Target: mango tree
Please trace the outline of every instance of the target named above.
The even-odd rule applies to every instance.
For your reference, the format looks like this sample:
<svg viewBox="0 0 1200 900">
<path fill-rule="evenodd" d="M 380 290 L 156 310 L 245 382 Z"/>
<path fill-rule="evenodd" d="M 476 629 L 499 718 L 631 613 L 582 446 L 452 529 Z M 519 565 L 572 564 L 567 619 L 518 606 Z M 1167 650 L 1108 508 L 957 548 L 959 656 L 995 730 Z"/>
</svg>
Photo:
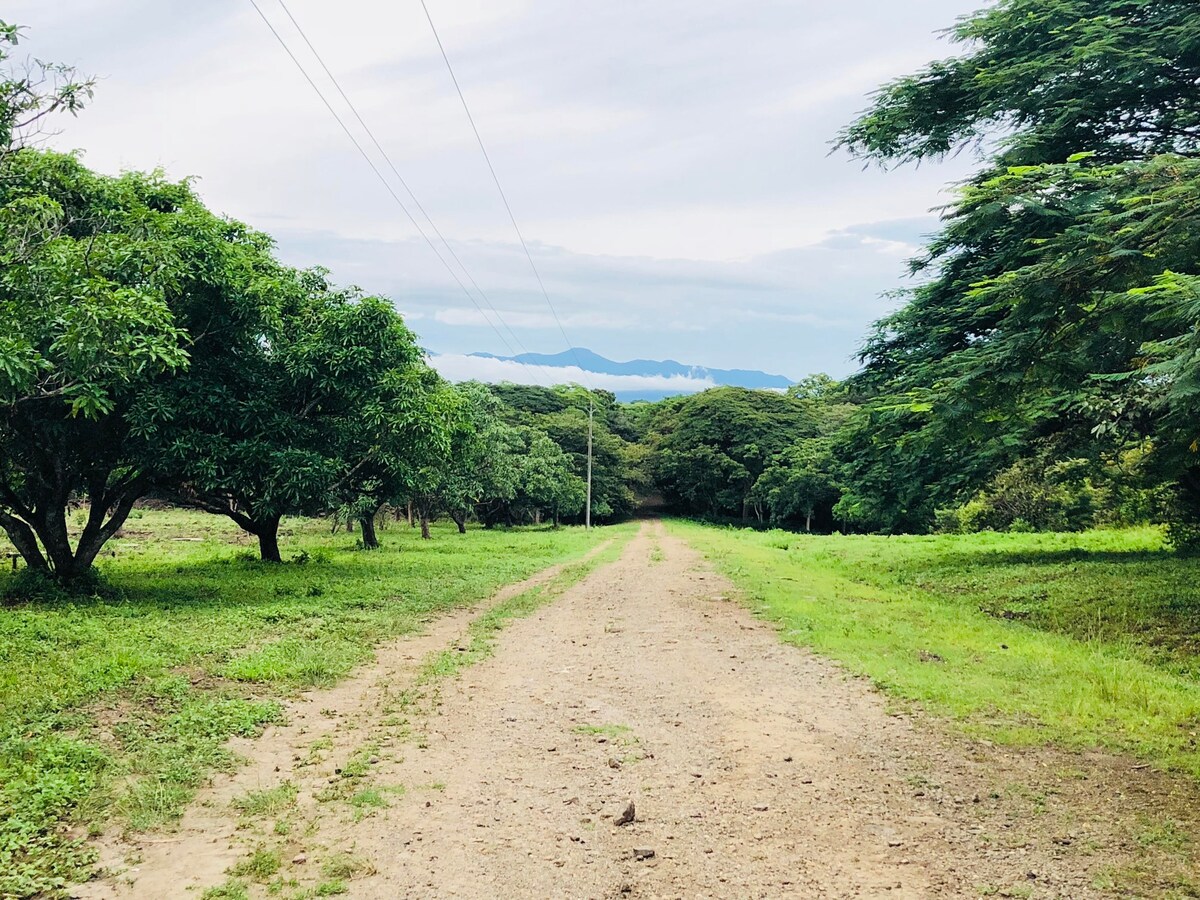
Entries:
<svg viewBox="0 0 1200 900">
<path fill-rule="evenodd" d="M 215 217 L 202 206 L 186 183 L 171 183 L 156 175 L 127 174 L 115 179 L 90 172 L 72 156 L 22 149 L 3 154 L 0 164 L 0 523 L 29 567 L 71 582 L 87 574 L 103 545 L 120 529 L 135 501 L 150 488 L 158 474 L 156 455 L 149 451 L 169 424 L 154 409 L 159 389 L 242 331 L 256 329 L 261 306 L 244 279 L 266 257 L 266 241 L 238 224 Z M 79 503 L 83 522 L 76 539 L 68 527 L 68 511 Z"/>
<path fill-rule="evenodd" d="M 273 298 L 271 320 L 251 340 L 231 343 L 224 351 L 197 362 L 159 394 L 161 418 L 174 424 L 162 451 L 167 477 L 180 501 L 228 517 L 257 538 L 262 560 L 280 562 L 278 534 L 281 518 L 288 514 L 318 514 L 336 505 L 336 494 L 377 458 L 398 393 L 394 389 L 405 368 L 417 365 L 420 357 L 412 336 L 388 301 L 332 288 L 322 271 L 296 271 L 278 267 L 260 282 Z"/>
</svg>

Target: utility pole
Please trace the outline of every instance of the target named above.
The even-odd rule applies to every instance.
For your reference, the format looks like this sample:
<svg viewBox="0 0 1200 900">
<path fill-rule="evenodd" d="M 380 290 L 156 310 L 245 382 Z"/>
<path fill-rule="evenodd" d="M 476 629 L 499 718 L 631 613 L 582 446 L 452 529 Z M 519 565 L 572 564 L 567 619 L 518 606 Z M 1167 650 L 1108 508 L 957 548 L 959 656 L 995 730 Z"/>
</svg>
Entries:
<svg viewBox="0 0 1200 900">
<path fill-rule="evenodd" d="M 594 400 L 589 391 L 589 408 L 587 454 L 587 475 L 586 496 L 585 529 L 590 531 L 591 525 L 592 491 L 593 445 L 593 430 Z"/>
</svg>

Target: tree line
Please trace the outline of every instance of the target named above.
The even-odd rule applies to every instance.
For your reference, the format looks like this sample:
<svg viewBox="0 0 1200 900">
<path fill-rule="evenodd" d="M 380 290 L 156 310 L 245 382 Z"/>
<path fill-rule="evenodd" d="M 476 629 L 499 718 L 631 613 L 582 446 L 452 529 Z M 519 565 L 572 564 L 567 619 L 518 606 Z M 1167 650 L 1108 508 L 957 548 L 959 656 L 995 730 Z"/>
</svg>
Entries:
<svg viewBox="0 0 1200 900">
<path fill-rule="evenodd" d="M 884 86 L 835 143 L 859 158 L 887 165 L 973 151 L 980 167 L 942 212 L 941 228 L 911 265 L 917 282 L 865 338 L 859 371 L 842 383 L 814 375 L 783 393 L 722 388 L 654 403 L 620 404 L 609 393 L 570 386 L 450 385 L 438 376 L 389 300 L 335 284 L 326 270 L 289 268 L 276 258 L 269 236 L 206 210 L 190 185 L 155 173 L 106 176 L 91 171 L 74 156 L 38 149 L 30 138 L 53 114 L 78 112 L 94 87 L 69 69 L 47 64 L 7 66 L 0 93 L 0 527 L 30 568 L 68 580 L 84 577 L 139 498 L 154 496 L 227 516 L 257 538 L 263 559 L 278 561 L 281 516 L 330 512 L 359 524 L 364 546 L 376 545 L 375 521 L 389 506 L 410 506 L 423 529 L 439 517 L 497 525 L 581 520 L 589 410 L 594 409 L 594 517 L 618 520 L 648 501 L 687 515 L 825 531 L 921 532 L 939 530 L 1086 528 L 1098 524 L 1161 521 L 1181 549 L 1200 543 L 1200 49 L 1200 7 L 1186 0 L 1001 0 L 950 30 L 963 52 Z M 22 33 L 0 22 L 0 62 L 9 59 Z M 83 525 L 72 534 L 67 514 L 78 505 Z"/>
</svg>

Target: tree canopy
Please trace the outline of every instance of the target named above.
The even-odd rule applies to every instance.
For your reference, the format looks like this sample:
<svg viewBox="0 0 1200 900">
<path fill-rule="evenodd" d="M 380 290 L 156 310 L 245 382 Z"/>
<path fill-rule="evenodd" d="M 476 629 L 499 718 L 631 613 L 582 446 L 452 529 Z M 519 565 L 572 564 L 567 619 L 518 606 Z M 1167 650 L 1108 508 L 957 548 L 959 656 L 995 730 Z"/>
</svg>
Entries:
<svg viewBox="0 0 1200 900">
<path fill-rule="evenodd" d="M 961 499 L 1022 457 L 1091 458 L 1099 472 L 1131 448 L 1150 441 L 1146 477 L 1172 480 L 1180 489 L 1179 525 L 1200 507 L 1195 377 L 1200 173 L 1196 166 L 1200 143 L 1200 9 L 1194 3 L 1132 0 L 1004 0 L 957 23 L 950 34 L 967 52 L 885 86 L 866 113 L 842 133 L 839 144 L 868 159 L 902 162 L 937 157 L 974 143 L 987 150 L 982 168 L 944 212 L 943 228 L 912 267 L 923 279 L 898 311 L 877 323 L 862 352 L 863 371 L 851 385 L 870 400 L 841 447 L 850 468 L 842 510 L 868 527 L 917 530 L 930 526 L 936 508 Z"/>
</svg>

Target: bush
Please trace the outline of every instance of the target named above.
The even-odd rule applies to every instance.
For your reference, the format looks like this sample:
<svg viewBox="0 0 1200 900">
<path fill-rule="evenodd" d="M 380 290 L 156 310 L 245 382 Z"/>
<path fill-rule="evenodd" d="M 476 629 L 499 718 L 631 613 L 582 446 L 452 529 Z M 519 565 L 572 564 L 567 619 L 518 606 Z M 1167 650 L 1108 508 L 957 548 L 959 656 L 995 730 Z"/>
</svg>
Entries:
<svg viewBox="0 0 1200 900">
<path fill-rule="evenodd" d="M 959 534 L 964 532 L 962 508 L 951 507 L 935 509 L 933 531 L 940 534 Z"/>
<path fill-rule="evenodd" d="M 1097 510 L 1105 504 L 1105 492 L 1093 485 L 1088 476 L 1086 460 L 1071 460 L 1047 466 L 1035 460 L 1019 461 L 997 475 L 987 486 L 959 508 L 939 510 L 935 514 L 935 528 L 948 533 L 991 531 L 1081 531 L 1096 524 Z"/>
</svg>

